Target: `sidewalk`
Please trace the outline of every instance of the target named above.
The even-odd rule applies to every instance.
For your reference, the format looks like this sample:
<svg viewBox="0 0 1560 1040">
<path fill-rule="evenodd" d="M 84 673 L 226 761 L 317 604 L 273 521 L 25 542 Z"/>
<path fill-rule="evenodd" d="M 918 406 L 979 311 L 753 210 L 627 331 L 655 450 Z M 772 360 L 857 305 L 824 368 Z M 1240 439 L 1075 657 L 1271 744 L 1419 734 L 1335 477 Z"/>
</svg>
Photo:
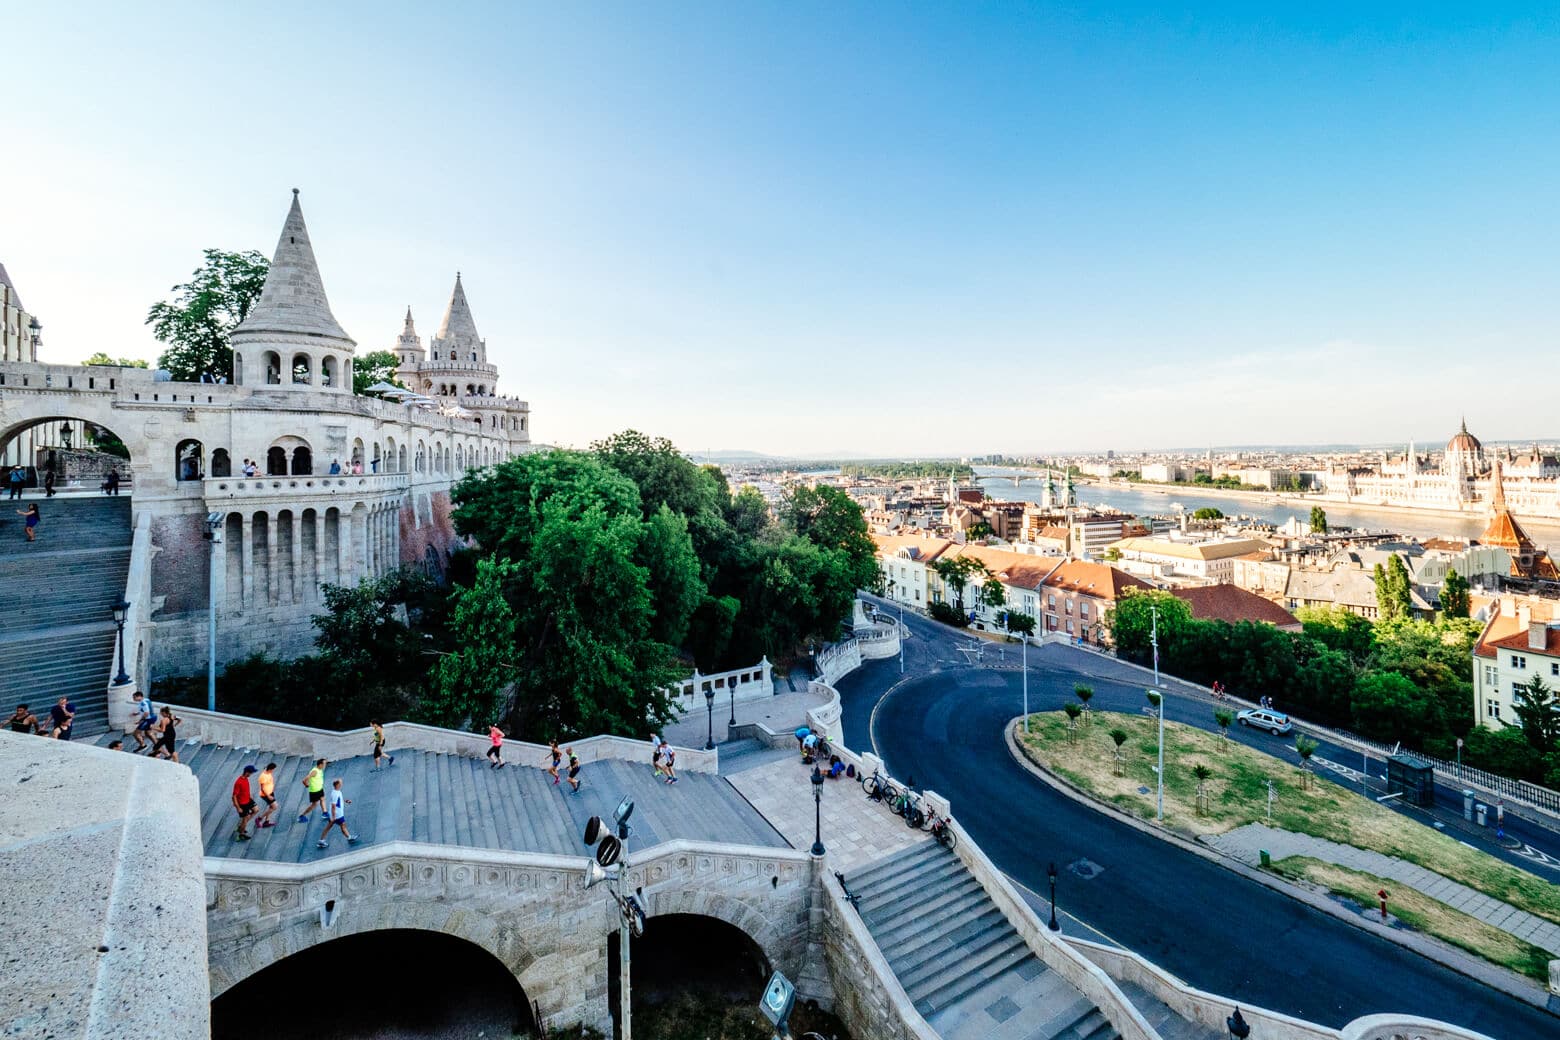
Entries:
<svg viewBox="0 0 1560 1040">
<path fill-rule="evenodd" d="M 805 681 L 801 683 L 801 692 L 789 692 L 783 680 L 776 679 L 778 695 L 745 702 L 737 701 L 735 711 L 738 724 L 762 723 L 775 732 L 789 735 L 805 723 L 806 711 L 824 706 L 828 697 L 807 692 Z M 712 727 L 715 742 L 719 744 L 727 741 L 727 731 L 732 709 L 729 701 L 716 696 L 711 717 L 704 704 L 697 705 L 678 720 L 666 725 L 660 735 L 675 746 L 703 749 Z"/>
<path fill-rule="evenodd" d="M 1221 835 L 1202 838 L 1205 844 L 1250 866 L 1260 865 L 1260 851 L 1266 850 L 1274 861 L 1293 856 L 1306 856 L 1353 870 L 1361 871 L 1400 883 L 1480 921 L 1560 957 L 1560 925 L 1514 907 L 1422 867 L 1377 852 L 1360 849 L 1308 835 L 1297 834 L 1253 822 Z"/>
</svg>

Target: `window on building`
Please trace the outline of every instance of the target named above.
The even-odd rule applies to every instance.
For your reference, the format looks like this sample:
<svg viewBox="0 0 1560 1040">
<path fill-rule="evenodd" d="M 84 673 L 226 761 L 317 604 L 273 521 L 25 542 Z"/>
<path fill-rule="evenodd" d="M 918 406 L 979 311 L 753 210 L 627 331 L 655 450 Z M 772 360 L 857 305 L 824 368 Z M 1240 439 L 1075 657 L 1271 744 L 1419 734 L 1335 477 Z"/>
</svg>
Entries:
<svg viewBox="0 0 1560 1040">
<path fill-rule="evenodd" d="M 1492 718 L 1499 720 L 1501 716 L 1501 706 L 1497 699 L 1486 699 L 1486 716 Z"/>
<path fill-rule="evenodd" d="M 1069 618 L 1066 622 L 1066 632 L 1071 636 L 1074 632 L 1074 624 L 1073 620 Z"/>
<path fill-rule="evenodd" d="M 1056 604 L 1055 595 L 1048 595 L 1047 608 L 1054 611 Z"/>
<path fill-rule="evenodd" d="M 184 440 L 178 444 L 176 451 L 176 479 L 180 481 L 198 480 L 202 478 L 203 449 L 201 442 L 194 440 Z"/>
<path fill-rule="evenodd" d="M 1073 602 L 1067 599 L 1064 603 L 1065 614 L 1070 615 L 1073 613 Z"/>
<path fill-rule="evenodd" d="M 1527 664 L 1525 656 L 1511 655 L 1510 662 L 1512 668 L 1526 670 Z"/>
<path fill-rule="evenodd" d="M 1551 676 L 1560 676 L 1560 663 L 1551 663 Z"/>
<path fill-rule="evenodd" d="M 1511 685 L 1512 696 L 1514 700 L 1519 699 L 1523 692 L 1526 685 L 1527 684 L 1514 681 Z"/>
<path fill-rule="evenodd" d="M 1081 618 L 1086 619 L 1089 617 L 1090 611 L 1089 604 L 1086 602 L 1080 602 L 1079 607 L 1079 613 Z"/>
</svg>

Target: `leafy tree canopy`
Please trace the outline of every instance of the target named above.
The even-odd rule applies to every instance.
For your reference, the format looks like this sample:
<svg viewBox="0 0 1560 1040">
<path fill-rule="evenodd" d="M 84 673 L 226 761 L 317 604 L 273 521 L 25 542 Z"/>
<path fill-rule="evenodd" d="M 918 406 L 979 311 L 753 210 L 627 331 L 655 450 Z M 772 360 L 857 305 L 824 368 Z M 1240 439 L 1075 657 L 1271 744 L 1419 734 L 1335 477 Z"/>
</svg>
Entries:
<svg viewBox="0 0 1560 1040">
<path fill-rule="evenodd" d="M 245 318 L 262 289 L 270 264 L 264 255 L 256 251 L 231 252 L 207 248 L 202 265 L 193 274 L 189 282 L 173 286 L 175 300 L 155 303 L 149 310 L 145 323 L 152 326 L 154 336 L 168 348 L 158 359 L 158 366 L 170 372 L 175 381 L 199 381 L 202 376 L 226 378 L 232 372 L 232 351 L 228 341 L 231 331 Z"/>
<path fill-rule="evenodd" d="M 394 352 L 387 350 L 370 351 L 355 358 L 353 365 L 353 393 L 360 396 L 380 396 L 380 393 L 370 393 L 368 388 L 379 383 L 387 383 L 404 388 L 404 384 L 396 377 L 400 362 L 398 357 Z"/>
<path fill-rule="evenodd" d="M 149 365 L 145 359 L 113 358 L 103 352 L 99 351 L 94 353 L 81 363 L 85 366 L 112 366 L 147 369 Z"/>
<path fill-rule="evenodd" d="M 1469 582 L 1453 568 L 1449 568 L 1441 589 L 1440 595 L 1441 609 L 1447 618 L 1469 618 L 1471 608 Z"/>
</svg>

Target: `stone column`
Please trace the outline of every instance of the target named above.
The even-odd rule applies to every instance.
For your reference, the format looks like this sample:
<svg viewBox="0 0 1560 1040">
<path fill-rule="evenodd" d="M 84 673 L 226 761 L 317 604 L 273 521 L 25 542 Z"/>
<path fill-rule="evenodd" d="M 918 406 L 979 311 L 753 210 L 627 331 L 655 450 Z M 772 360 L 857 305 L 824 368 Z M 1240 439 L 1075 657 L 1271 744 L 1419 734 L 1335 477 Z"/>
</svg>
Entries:
<svg viewBox="0 0 1560 1040">
<path fill-rule="evenodd" d="M 278 526 L 276 513 L 268 511 L 266 515 L 267 523 L 267 586 L 262 605 L 270 605 L 274 602 L 279 604 L 281 600 L 280 591 L 281 587 L 278 571 Z"/>
<path fill-rule="evenodd" d="M 337 584 L 342 585 L 349 584 L 352 571 L 352 554 L 354 517 L 350 507 L 338 510 Z"/>
<path fill-rule="evenodd" d="M 324 577 L 323 561 L 326 548 L 326 517 L 324 509 L 317 509 L 315 516 L 315 544 L 311 562 L 311 571 L 309 577 L 309 595 L 311 600 L 319 600 L 319 586 Z"/>
<path fill-rule="evenodd" d="M 241 526 L 242 581 L 241 592 L 241 606 L 247 609 L 254 604 L 254 535 L 252 514 L 247 512 L 242 515 Z"/>
<path fill-rule="evenodd" d="M 292 574 L 291 595 L 293 604 L 303 603 L 304 583 L 304 556 L 302 544 L 302 512 L 295 508 L 292 513 Z"/>
</svg>

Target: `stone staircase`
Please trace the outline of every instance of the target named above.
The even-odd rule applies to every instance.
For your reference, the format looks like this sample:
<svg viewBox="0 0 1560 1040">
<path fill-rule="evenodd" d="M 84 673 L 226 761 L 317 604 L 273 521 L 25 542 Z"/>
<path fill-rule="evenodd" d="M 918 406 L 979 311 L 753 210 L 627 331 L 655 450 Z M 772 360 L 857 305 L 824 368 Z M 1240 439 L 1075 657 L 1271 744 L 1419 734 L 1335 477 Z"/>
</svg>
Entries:
<svg viewBox="0 0 1560 1040">
<path fill-rule="evenodd" d="M 26 543 L 15 503 L 8 503 L 0 520 L 0 585 L 8 594 L 6 622 L 0 630 L 0 705 L 7 711 L 25 701 L 41 719 L 60 695 L 69 696 L 76 709 L 75 738 L 90 737 L 107 731 L 106 687 L 114 667 L 115 631 L 110 608 L 124 592 L 130 553 L 130 501 L 129 497 L 64 497 L 40 501 L 41 520 L 36 542 Z"/>
<path fill-rule="evenodd" d="M 572 795 L 566 779 L 555 787 L 544 768 L 514 760 L 511 748 L 507 768 L 492 770 L 485 758 L 391 748 L 396 764 L 374 771 L 370 754 L 328 764 L 326 782 L 342 778 L 350 831 L 364 843 L 400 840 L 468 847 L 584 856 L 588 851 L 582 839 L 585 822 L 593 815 L 609 817 L 623 795 L 635 798 L 630 850 L 682 838 L 768 847 L 788 847 L 786 841 L 720 776 L 687 772 L 675 786 L 656 780 L 648 763 L 600 760 L 582 766 L 582 791 Z M 314 763 L 308 758 L 180 740 L 180 761 L 194 772 L 200 784 L 203 841 L 208 855 L 239 859 L 303 862 L 345 852 L 348 844 L 336 833 L 328 851 L 314 846 L 324 825 L 317 811 L 307 827 L 296 820 L 305 798 L 302 780 Z M 262 768 L 269 762 L 277 763 L 278 823 L 244 844 L 231 840 L 237 819 L 230 802 L 232 784 L 246 763 Z"/>
<path fill-rule="evenodd" d="M 972 875 L 954 854 L 929 838 L 847 877 L 848 890 L 857 897 L 862 919 L 917 1010 L 945 1040 L 1120 1040 L 1101 1010 L 1037 958 Z"/>
</svg>

